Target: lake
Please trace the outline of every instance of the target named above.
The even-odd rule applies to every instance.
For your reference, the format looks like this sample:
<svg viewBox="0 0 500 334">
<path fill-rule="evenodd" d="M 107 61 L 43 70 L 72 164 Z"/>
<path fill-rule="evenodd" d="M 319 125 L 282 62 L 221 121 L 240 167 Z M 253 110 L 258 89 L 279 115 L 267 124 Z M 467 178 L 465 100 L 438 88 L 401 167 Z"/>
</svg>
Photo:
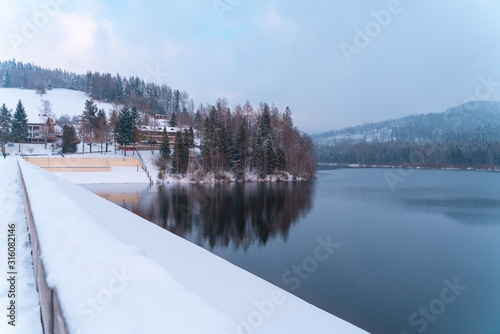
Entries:
<svg viewBox="0 0 500 334">
<path fill-rule="evenodd" d="M 442 334 L 473 333 L 500 334 L 500 173 L 457 171 L 378 169 L 318 170 L 316 181 L 297 183 L 262 183 L 207 185 L 170 184 L 164 185 L 89 185 L 84 187 L 103 197 L 190 241 L 319 307 L 374 334 L 438 333 Z"/>
</svg>

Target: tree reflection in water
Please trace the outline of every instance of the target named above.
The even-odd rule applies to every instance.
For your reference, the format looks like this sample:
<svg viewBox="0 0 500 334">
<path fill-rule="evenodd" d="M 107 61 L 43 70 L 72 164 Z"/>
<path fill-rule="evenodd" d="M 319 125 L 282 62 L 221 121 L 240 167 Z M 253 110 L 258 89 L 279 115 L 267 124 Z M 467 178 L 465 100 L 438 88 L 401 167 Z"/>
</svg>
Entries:
<svg viewBox="0 0 500 334">
<path fill-rule="evenodd" d="M 126 200 L 116 203 L 166 229 L 201 246 L 208 246 L 211 250 L 215 247 L 242 249 L 246 250 L 253 244 L 265 245 L 267 241 L 278 236 L 286 240 L 291 226 L 311 210 L 314 185 L 310 182 L 288 182 L 284 183 L 240 183 L 207 185 L 191 184 L 157 185 L 155 191 L 151 188 L 148 195 L 144 194 L 138 196 L 136 201 Z"/>
</svg>

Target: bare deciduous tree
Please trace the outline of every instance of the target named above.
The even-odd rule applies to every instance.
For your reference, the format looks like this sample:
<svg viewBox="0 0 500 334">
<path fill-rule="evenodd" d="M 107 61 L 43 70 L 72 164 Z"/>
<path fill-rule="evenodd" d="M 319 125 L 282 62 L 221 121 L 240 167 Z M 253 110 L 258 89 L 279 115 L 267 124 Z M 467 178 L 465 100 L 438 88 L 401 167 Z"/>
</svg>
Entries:
<svg viewBox="0 0 500 334">
<path fill-rule="evenodd" d="M 43 126 L 43 132 L 45 147 L 46 150 L 47 148 L 48 138 L 49 138 L 51 131 L 51 129 L 53 125 L 54 115 L 52 111 L 52 105 L 50 101 L 48 100 L 41 99 L 41 105 L 38 107 L 39 115 L 44 125 Z"/>
</svg>

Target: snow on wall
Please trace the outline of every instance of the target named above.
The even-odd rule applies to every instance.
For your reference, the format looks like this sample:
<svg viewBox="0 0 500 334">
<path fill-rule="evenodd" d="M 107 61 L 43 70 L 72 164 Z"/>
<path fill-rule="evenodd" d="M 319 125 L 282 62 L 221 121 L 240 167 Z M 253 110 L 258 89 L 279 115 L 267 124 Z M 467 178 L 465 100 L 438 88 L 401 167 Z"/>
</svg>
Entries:
<svg viewBox="0 0 500 334">
<path fill-rule="evenodd" d="M 229 328 L 231 319 L 211 306 L 206 300 L 186 289 L 165 270 L 146 256 L 142 250 L 135 246 L 126 244 L 111 234 L 87 211 L 89 207 L 84 199 L 74 198 L 58 186 L 56 178 L 21 160 L 21 164 L 30 199 L 49 285 L 56 288 L 69 330 L 73 333 L 158 333 L 169 327 L 175 333 L 220 333 L 221 329 Z M 198 321 L 191 321 L 194 313 Z"/>
<path fill-rule="evenodd" d="M 0 264 L 3 274 L 0 280 L 0 307 L 2 311 L 0 325 L 0 333 L 5 334 L 27 333 L 34 334 L 43 334 L 40 316 L 39 296 L 36 289 L 34 276 L 29 238 L 24 210 L 24 205 L 18 165 L 14 157 L 0 160 L 0 173 L 2 180 L 0 187 Z M 12 275 L 5 274 L 12 262 L 8 263 L 8 242 L 13 242 L 8 237 L 8 233 L 13 233 L 15 240 L 15 261 L 13 269 L 17 273 L 15 281 L 16 286 L 13 291 L 8 280 Z M 9 316 L 13 315 L 7 310 L 13 300 L 15 301 L 15 315 L 14 319 Z M 13 230 L 9 225 L 15 225 Z"/>
<path fill-rule="evenodd" d="M 367 333 L 352 325 L 319 309 L 169 232 L 81 188 L 21 160 L 21 165 L 30 197 L 40 239 L 49 284 L 56 285 L 68 326 L 73 333 L 215 333 L 219 334 L 240 333 Z"/>
</svg>

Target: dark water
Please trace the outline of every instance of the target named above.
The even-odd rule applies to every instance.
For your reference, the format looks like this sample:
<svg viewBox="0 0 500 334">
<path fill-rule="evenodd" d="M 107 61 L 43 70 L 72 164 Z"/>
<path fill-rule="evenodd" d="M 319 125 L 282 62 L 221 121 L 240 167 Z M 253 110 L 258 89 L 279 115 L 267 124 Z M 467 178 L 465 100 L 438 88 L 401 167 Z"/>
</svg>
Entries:
<svg viewBox="0 0 500 334">
<path fill-rule="evenodd" d="M 165 185 L 159 186 L 127 185 L 85 186 L 90 190 L 203 247 L 223 258 L 370 332 L 383 334 L 424 333 L 455 334 L 459 333 L 500 334 L 500 174 L 481 172 L 427 171 L 406 171 L 375 169 L 320 170 L 316 181 L 304 183 L 201 185 Z"/>
</svg>

